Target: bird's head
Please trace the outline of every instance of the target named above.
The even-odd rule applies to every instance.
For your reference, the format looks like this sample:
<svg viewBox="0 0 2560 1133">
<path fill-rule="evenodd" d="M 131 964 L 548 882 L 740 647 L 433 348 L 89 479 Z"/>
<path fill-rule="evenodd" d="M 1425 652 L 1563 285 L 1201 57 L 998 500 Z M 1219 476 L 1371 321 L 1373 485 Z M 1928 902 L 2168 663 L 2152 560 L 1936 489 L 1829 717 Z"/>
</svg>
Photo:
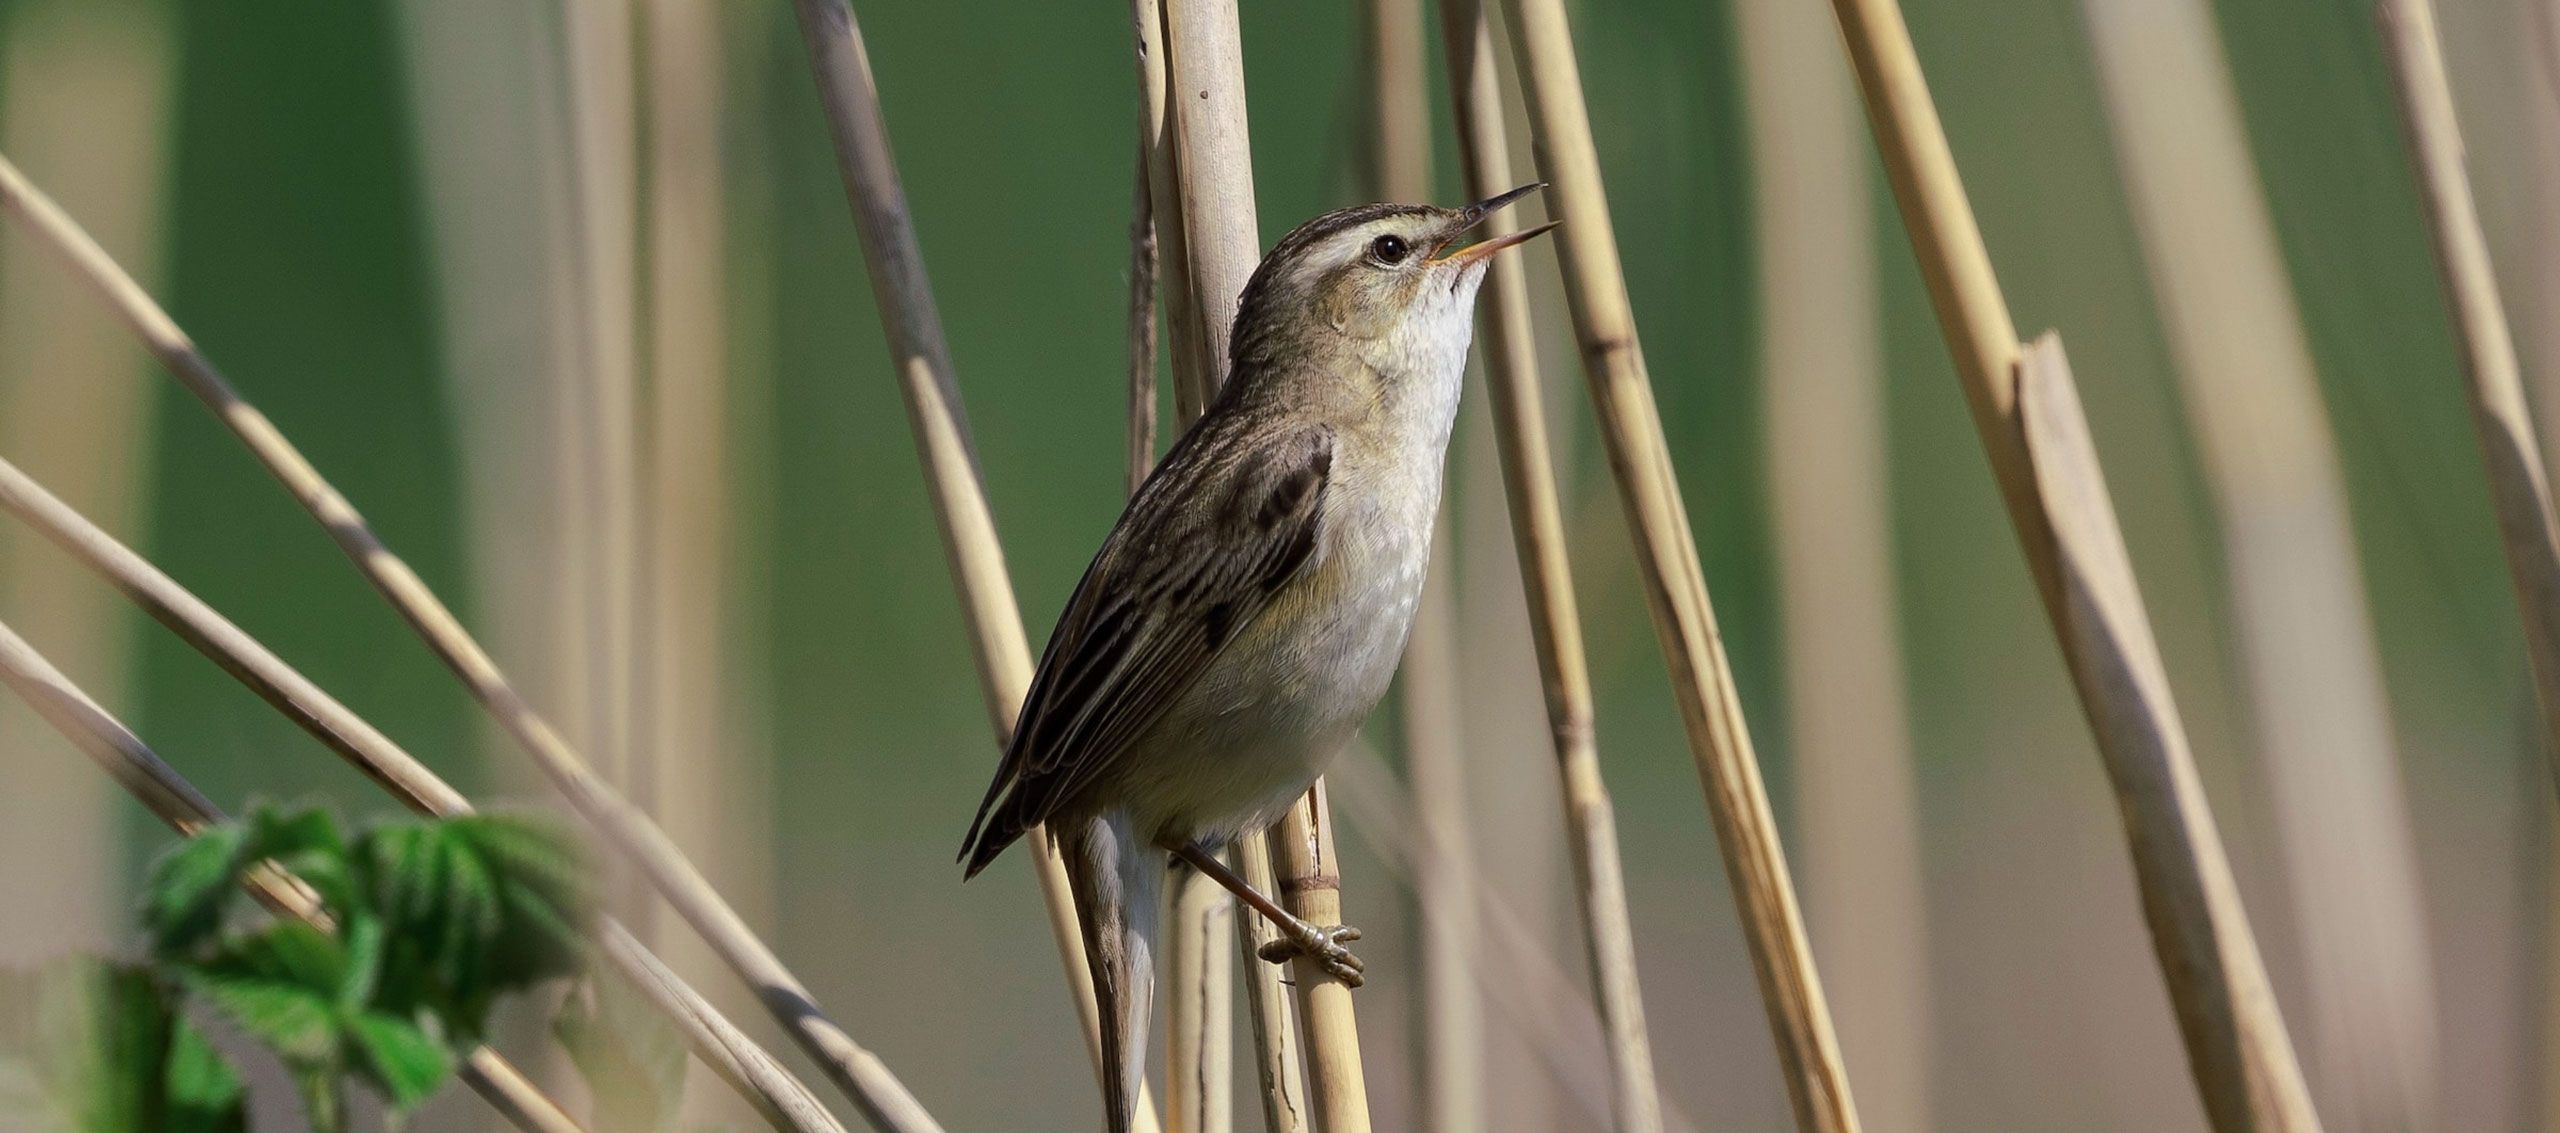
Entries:
<svg viewBox="0 0 2560 1133">
<path fill-rule="evenodd" d="M 1440 361 L 1460 365 L 1472 331 L 1473 301 L 1494 255 L 1555 227 L 1550 223 L 1462 246 L 1461 240 L 1504 206 L 1544 186 L 1533 183 L 1455 210 L 1425 205 L 1379 204 L 1340 209 L 1305 223 L 1284 237 L 1259 265 L 1241 295 L 1231 349 L 1236 367 L 1267 367 L 1311 359 L 1357 361 L 1391 373 Z"/>
</svg>

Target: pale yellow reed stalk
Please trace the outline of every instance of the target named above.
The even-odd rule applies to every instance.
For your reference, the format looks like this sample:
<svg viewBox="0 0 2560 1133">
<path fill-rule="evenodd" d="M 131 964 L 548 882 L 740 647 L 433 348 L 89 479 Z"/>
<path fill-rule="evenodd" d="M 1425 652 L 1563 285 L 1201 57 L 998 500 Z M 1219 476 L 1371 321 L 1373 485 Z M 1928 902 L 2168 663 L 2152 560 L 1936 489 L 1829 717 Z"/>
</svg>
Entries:
<svg viewBox="0 0 2560 1133">
<path fill-rule="evenodd" d="M 94 761 L 99 768 L 181 836 L 189 836 L 226 819 L 218 807 L 171 768 L 123 724 L 65 676 L 6 623 L 0 621 L 0 677 L 39 718 Z M 512 1124 L 526 1133 L 580 1133 L 582 1127 L 495 1050 L 482 1045 L 467 1052 L 459 1076 Z M 289 873 L 261 869 L 242 881 L 250 893 L 274 912 L 328 927 L 328 915 L 312 892 Z M 12 781 L 25 769 L 13 769 Z"/>
<path fill-rule="evenodd" d="M 2317 1121 L 2205 799 L 2059 341 L 2049 335 L 2028 353 L 2017 337 L 1895 0 L 1835 0 L 1835 8 L 1893 187 L 1981 437 L 2081 698 L 2123 815 L 2147 920 L 2208 1116 L 2223 1131 L 2316 1129 Z"/>
<path fill-rule="evenodd" d="M 104 240 L 149 277 L 158 274 L 175 134 L 168 126 L 177 64 L 177 11 L 149 0 L 33 0 L 0 12 L 0 150 L 21 154 L 87 204 Z M 156 425 L 152 382 L 120 326 L 81 296 L 50 284 L 51 265 L 28 240 L 0 241 L 0 451 L 43 473 L 108 527 L 125 532 L 146 521 Z M 68 761 L 30 761 L 0 793 L 0 862 L 48 862 L 46 868 L 0 870 L 0 906 L 13 912 L 0 926 L 0 966 L 108 947 L 127 921 L 119 864 L 123 842 L 111 785 Z M 121 696 L 133 667 L 132 636 L 112 595 L 64 584 L 75 570 L 28 540 L 0 538 L 0 613 L 46 642 L 65 667 L 112 700 Z M 47 731 L 45 722 L 12 703 L 0 703 L 0 753 L 21 748 Z"/>
<path fill-rule="evenodd" d="M 2314 1092 L 2329 1121 L 2350 1129 L 2411 1130 L 2431 1127 L 2436 1109 L 2435 992 L 2413 831 L 2340 462 L 2311 352 L 2257 174 L 2211 5 L 2203 0 L 2082 0 L 2117 151 L 2190 423 L 2218 509 L 2233 620 L 2260 752 L 2278 822 L 2303 969 Z"/>
<path fill-rule="evenodd" d="M 472 812 L 471 803 L 404 749 L 164 573 L 60 501 L 10 463 L 0 459 L 0 507 L 35 528 L 302 728 L 416 812 L 447 816 Z M 614 919 L 602 920 L 598 935 L 605 955 L 635 981 L 676 1025 L 696 1054 L 741 1092 L 775 1128 L 790 1133 L 840 1133 L 842 1128 L 798 1081 L 683 982 Z M 875 1126 L 900 1133 L 938 1133 L 938 1129 L 887 1072 L 865 1053 L 876 1080 L 885 1082 L 904 1103 L 879 1107 L 893 1119 L 874 1118 Z M 759 988 L 778 1009 L 808 1011 L 806 1000 L 791 1001 L 781 989 Z M 0 190 L 14 171 L 0 164 Z"/>
<path fill-rule="evenodd" d="M 1808 919 L 1818 934 L 1814 948 L 1835 994 L 1844 1053 L 1858 1068 L 1863 1111 L 1880 1128 L 1921 1133 L 1930 1127 L 1930 966 L 1919 808 L 1903 675 L 1886 438 L 1883 350 L 1871 177 L 1853 85 L 1839 56 L 1830 19 L 1814 4 L 1750 3 L 1737 6 L 1755 192 L 1762 401 L 1789 727 Z"/>
<path fill-rule="evenodd" d="M 572 806 L 655 885 L 665 898 L 757 993 L 778 1022 L 795 1037 L 857 1105 L 883 1126 L 926 1129 L 932 1121 L 880 1062 L 818 1008 L 807 990 L 655 823 L 602 780 L 564 739 L 526 702 L 479 644 L 409 566 L 386 547 L 351 505 L 259 411 L 247 403 L 175 323 L 60 208 L 30 185 L 12 164 L 0 158 L 0 208 L 43 238 L 113 307 L 168 371 L 215 413 L 322 526 L 383 596 L 461 679 L 469 692 L 528 753 Z"/>
<path fill-rule="evenodd" d="M 1645 589 L 1756 967 L 1798 1125 L 1805 1130 L 1856 1130 L 1856 1110 L 1731 673 L 1721 642 L 1638 343 L 1562 0 L 1507 0 L 1508 24 L 1529 102 L 1552 214 L 1564 221 L 1556 237 L 1596 415 L 1629 523 L 1638 541 Z"/>
<path fill-rule="evenodd" d="M 1612 1075 L 1612 1114 L 1619 1133 L 1660 1133 L 1662 1120 L 1634 953 L 1633 935 L 1611 798 L 1603 781 L 1596 744 L 1591 688 L 1548 440 L 1524 264 L 1514 255 L 1494 260 L 1480 296 L 1485 323 L 1480 336 L 1508 507 L 1561 785 L 1580 918 Z M 1480 199 L 1505 190 L 1513 180 L 1491 22 L 1481 0 L 1442 0 L 1443 39 L 1468 196 Z M 1488 240 L 1518 229 L 1517 220 L 1502 213 L 1487 219 Z"/>
<path fill-rule="evenodd" d="M 2446 294 L 2467 378 L 2466 388 L 2537 687 L 2546 756 L 2560 769 L 2560 535 L 2556 535 L 2551 491 L 2524 395 L 2516 349 L 2500 300 L 2494 266 L 2471 190 L 2457 115 L 2439 47 L 2431 5 L 2424 0 L 2381 0 L 2377 9 Z"/>
</svg>

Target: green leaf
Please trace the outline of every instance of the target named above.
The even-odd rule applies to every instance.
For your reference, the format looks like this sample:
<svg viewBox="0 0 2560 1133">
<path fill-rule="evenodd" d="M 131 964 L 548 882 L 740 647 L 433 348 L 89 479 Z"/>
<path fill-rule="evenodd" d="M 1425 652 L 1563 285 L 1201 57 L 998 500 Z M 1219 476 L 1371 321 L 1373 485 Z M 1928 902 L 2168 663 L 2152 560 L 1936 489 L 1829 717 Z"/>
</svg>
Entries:
<svg viewBox="0 0 2560 1133">
<path fill-rule="evenodd" d="M 181 1017 L 176 1018 L 163 1080 L 166 1098 L 165 1127 L 169 1133 L 244 1133 L 246 1126 L 245 1090 L 236 1072 L 214 1049 L 199 1029 Z"/>
<path fill-rule="evenodd" d="M 434 1092 L 453 1071 L 453 1059 L 443 1046 L 416 1025 L 381 1013 L 362 1013 L 349 1020 L 349 1032 L 359 1056 L 356 1063 L 366 1079 L 379 1090 L 395 1112 L 406 1113 Z"/>
<path fill-rule="evenodd" d="M 599 1128 L 665 1133 L 675 1131 L 681 1107 L 687 1055 L 683 1042 L 638 992 L 622 980 L 598 975 L 582 983 L 563 1003 L 552 1027 L 596 1100 Z"/>
<path fill-rule="evenodd" d="M 191 981 L 196 990 L 251 1037 L 271 1049 L 292 1066 L 312 1068 L 331 1067 L 336 1063 L 340 1039 L 338 1024 L 329 998 L 306 984 L 253 977 L 200 974 Z"/>
<path fill-rule="evenodd" d="M 244 862 L 242 854 L 249 832 L 238 824 L 223 824 L 207 828 L 161 856 L 153 866 L 146 885 L 143 920 L 157 954 L 174 955 L 191 949 L 220 929 L 224 907 Z"/>
<path fill-rule="evenodd" d="M 590 900 L 582 861 L 572 842 L 547 823 L 508 815 L 474 815 L 432 822 L 388 824 L 368 830 L 354 851 L 360 889 L 384 921 L 386 944 L 374 1007 L 402 1015 L 432 1011 L 458 1040 L 479 1034 L 494 997 L 577 971 Z"/>
<path fill-rule="evenodd" d="M 359 911 L 349 916 L 344 932 L 346 958 L 342 975 L 337 988 L 336 999 L 342 1011 L 358 1011 L 371 1002 L 380 976 L 386 944 L 384 927 L 379 917 L 368 911 Z"/>
</svg>

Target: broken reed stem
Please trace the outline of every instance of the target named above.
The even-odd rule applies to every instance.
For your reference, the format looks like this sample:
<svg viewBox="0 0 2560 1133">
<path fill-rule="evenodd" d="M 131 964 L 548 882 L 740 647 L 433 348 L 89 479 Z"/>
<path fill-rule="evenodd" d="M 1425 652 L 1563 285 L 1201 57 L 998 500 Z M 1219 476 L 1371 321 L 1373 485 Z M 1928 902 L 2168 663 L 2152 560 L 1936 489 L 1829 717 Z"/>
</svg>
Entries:
<svg viewBox="0 0 2560 1133">
<path fill-rule="evenodd" d="M 2432 1125 L 2437 1093 L 2436 998 L 2414 834 L 2341 464 L 2314 361 L 2247 139 L 2229 64 L 2207 0 L 2082 0 L 2112 135 L 2187 416 L 2216 504 L 2236 649 L 2278 827 L 2305 992 L 2304 1039 L 2324 1073 L 2315 1081 L 2317 1106 L 2345 1125 L 2416 1129 Z"/>
<path fill-rule="evenodd" d="M 2516 349 L 2498 292 L 2495 270 L 2471 190 L 2457 114 L 2440 50 L 2431 5 L 2424 0 L 2380 0 L 2376 12 L 2396 80 L 2395 85 L 2467 381 L 2466 392 L 2483 457 L 2511 581 L 2518 601 L 2541 714 L 2544 753 L 2560 770 L 2560 536 L 2556 536 L 2551 491 L 2525 400 Z"/>
<path fill-rule="evenodd" d="M 2084 707 L 2123 815 L 2145 913 L 2206 1110 L 2218 1130 L 2309 1130 L 2319 1128 L 2191 757 L 2059 340 L 2048 334 L 2030 354 L 2020 345 L 1895 0 L 1833 0 L 1886 168 L 1980 435 Z"/>
<path fill-rule="evenodd" d="M 1612 1113 L 1618 1133 L 1661 1133 L 1662 1118 L 1640 989 L 1613 808 L 1597 756 L 1591 688 L 1548 440 L 1524 265 L 1519 255 L 1495 256 L 1480 297 L 1487 324 L 1481 341 L 1508 506 L 1559 773 L 1581 922 L 1612 1078 Z M 1513 180 L 1490 20 L 1481 0 L 1442 0 L 1444 46 L 1468 197 L 1482 199 L 1510 188 Z M 1518 230 L 1518 220 L 1506 212 L 1487 218 L 1487 240 Z"/>
<path fill-rule="evenodd" d="M 1008 745 L 1033 673 L 1033 663 L 973 452 L 959 391 L 858 25 L 845 0 L 795 0 L 795 7 L 884 329 L 967 624 L 997 748 Z M 1035 828 L 1024 838 L 1097 1077 L 1101 1074 L 1099 1014 L 1072 894 L 1054 843 L 1044 829 Z M 1136 1111 L 1137 1133 L 1152 1133 L 1158 1121 L 1143 1082 Z"/>
<path fill-rule="evenodd" d="M 407 564 L 388 549 L 351 505 L 259 411 L 246 402 L 167 315 L 72 220 L 0 157 L 0 205 L 50 244 L 114 307 L 164 367 L 213 411 L 322 526 L 365 576 L 464 683 L 467 689 L 533 759 L 575 810 L 646 874 L 667 901 L 756 993 L 773 1015 L 875 1124 L 902 1129 L 932 1129 L 932 1119 L 881 1062 L 818 1008 L 811 994 L 653 821 L 605 782 L 521 696 L 488 654 Z"/>
<path fill-rule="evenodd" d="M 1128 361 L 1127 412 L 1127 487 L 1133 496 L 1153 466 L 1156 443 L 1157 413 L 1156 365 L 1158 325 L 1155 297 L 1158 267 L 1158 253 L 1145 138 L 1136 149 L 1131 230 L 1130 298 L 1127 326 Z"/>
<path fill-rule="evenodd" d="M 1640 351 L 1562 0 L 1507 0 L 1508 24 L 1529 102 L 1552 214 L 1565 221 L 1555 236 L 1596 415 L 1628 520 L 1638 540 L 1647 596 L 1748 939 L 1798 1123 L 1805 1130 L 1844 1131 L 1858 1128 L 1855 1106 L 1727 659 L 1723 649 Z"/>
<path fill-rule="evenodd" d="M 190 592 L 50 494 L 5 459 L 0 459 L 0 507 L 38 530 L 302 728 L 415 811 L 441 816 L 471 813 L 469 802 L 401 747 Z M 842 1128 L 798 1081 L 665 967 L 617 922 L 607 917 L 598 926 L 604 953 L 659 1004 L 697 1055 L 730 1083 L 776 1128 L 791 1133 L 841 1133 Z M 916 1124 L 880 1124 L 881 1129 L 920 1133 L 938 1130 L 928 1119 Z"/>
<path fill-rule="evenodd" d="M 183 838 L 226 819 L 220 809 L 163 761 L 129 729 L 62 674 L 8 625 L 0 622 L 0 683 L 6 683 L 32 710 Z M 526 1133 L 583 1133 L 578 1123 L 494 1049 L 479 1045 L 466 1054 L 460 1076 L 512 1124 Z M 261 868 L 244 879 L 243 886 L 274 913 L 326 926 L 328 917 L 311 892 L 292 876 Z"/>
</svg>

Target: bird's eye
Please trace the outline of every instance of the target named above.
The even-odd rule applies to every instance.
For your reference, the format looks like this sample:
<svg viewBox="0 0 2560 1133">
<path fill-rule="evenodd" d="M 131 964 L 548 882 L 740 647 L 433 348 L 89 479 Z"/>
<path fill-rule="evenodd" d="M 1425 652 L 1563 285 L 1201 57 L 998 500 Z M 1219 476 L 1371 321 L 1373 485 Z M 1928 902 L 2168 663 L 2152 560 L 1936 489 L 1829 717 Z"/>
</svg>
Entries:
<svg viewBox="0 0 2560 1133">
<path fill-rule="evenodd" d="M 1394 265 L 1404 260 L 1409 254 L 1410 248 L 1407 242 L 1399 236 L 1390 234 L 1378 236 L 1372 243 L 1371 250 L 1373 258 L 1383 265 Z"/>
</svg>

